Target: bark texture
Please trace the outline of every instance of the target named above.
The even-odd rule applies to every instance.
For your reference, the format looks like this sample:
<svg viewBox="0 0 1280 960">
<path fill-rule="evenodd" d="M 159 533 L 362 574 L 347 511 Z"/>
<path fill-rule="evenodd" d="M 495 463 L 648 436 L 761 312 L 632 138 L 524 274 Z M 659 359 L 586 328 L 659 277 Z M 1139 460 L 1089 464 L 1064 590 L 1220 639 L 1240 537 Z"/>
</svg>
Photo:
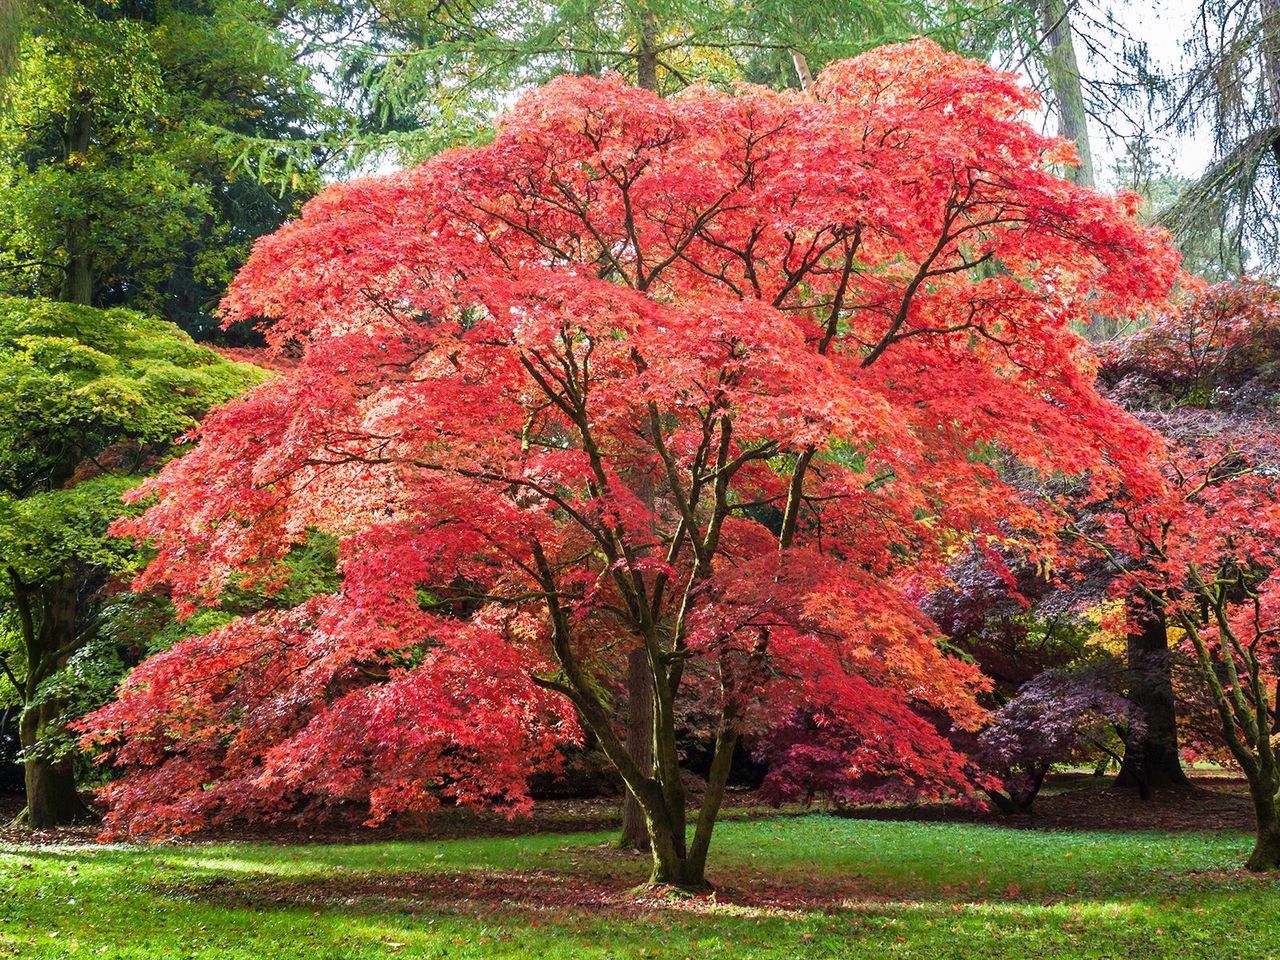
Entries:
<svg viewBox="0 0 1280 960">
<path fill-rule="evenodd" d="M 1145 797 L 1152 789 L 1190 785 L 1181 763 L 1178 742 L 1178 727 L 1166 623 L 1160 614 L 1152 612 L 1145 615 L 1139 630 L 1130 634 L 1127 641 L 1127 658 L 1130 677 L 1129 698 L 1144 718 L 1145 729 L 1142 735 L 1128 738 L 1116 786 L 1137 789 Z"/>
</svg>

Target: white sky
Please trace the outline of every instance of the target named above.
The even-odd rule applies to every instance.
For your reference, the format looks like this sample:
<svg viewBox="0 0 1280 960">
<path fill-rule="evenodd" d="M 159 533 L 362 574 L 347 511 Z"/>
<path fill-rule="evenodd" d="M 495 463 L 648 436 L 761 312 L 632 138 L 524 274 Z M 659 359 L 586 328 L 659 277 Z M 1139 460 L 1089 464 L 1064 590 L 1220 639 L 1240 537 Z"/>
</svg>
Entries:
<svg viewBox="0 0 1280 960">
<path fill-rule="evenodd" d="M 1108 9 L 1121 28 L 1132 40 L 1146 42 L 1153 68 L 1175 74 L 1187 64 L 1183 45 L 1188 36 L 1198 4 L 1195 0 L 1161 0 L 1154 2 L 1139 0 L 1081 0 L 1077 5 L 1089 15 L 1097 16 L 1102 9 Z M 1158 129 L 1159 117 L 1153 117 L 1149 130 L 1157 156 L 1176 174 L 1192 178 L 1202 172 L 1212 159 L 1212 145 L 1202 130 L 1199 135 L 1177 135 Z M 1113 182 L 1116 161 L 1123 156 L 1123 143 L 1110 143 L 1096 124 L 1091 127 L 1090 138 L 1100 183 L 1109 184 Z M 1088 78 L 1105 79 L 1112 69 L 1106 63 L 1084 60 L 1080 70 Z M 1077 40 L 1077 52 L 1083 58 L 1085 54 Z"/>
</svg>

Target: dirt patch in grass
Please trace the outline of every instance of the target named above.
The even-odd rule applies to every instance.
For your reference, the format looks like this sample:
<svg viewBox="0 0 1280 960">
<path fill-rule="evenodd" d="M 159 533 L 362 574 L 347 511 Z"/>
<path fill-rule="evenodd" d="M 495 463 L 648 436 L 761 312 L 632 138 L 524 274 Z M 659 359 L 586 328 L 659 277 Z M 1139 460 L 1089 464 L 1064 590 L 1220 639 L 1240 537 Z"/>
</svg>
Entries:
<svg viewBox="0 0 1280 960">
<path fill-rule="evenodd" d="M 664 910 L 684 913 L 747 912 L 770 914 L 835 909 L 852 896 L 862 896 L 853 878 L 824 878 L 821 883 L 774 882 L 745 878 L 725 879 L 711 895 L 695 895 L 641 886 L 647 871 L 633 856 L 604 846 L 590 849 L 572 872 L 548 869 L 402 872 L 384 873 L 332 870 L 319 877 L 296 878 L 225 876 L 190 878 L 152 885 L 157 893 L 234 908 L 261 910 L 291 909 L 380 913 L 438 914 L 443 912 L 488 917 L 500 914 L 540 915 L 607 910 L 611 917 L 634 917 Z M 619 869 L 618 860 L 632 860 Z"/>
<path fill-rule="evenodd" d="M 850 818 L 913 821 L 968 822 L 1027 829 L 1187 832 L 1254 830 L 1253 813 L 1245 782 L 1240 778 L 1217 776 L 1195 777 L 1191 788 L 1156 791 L 1144 801 L 1134 791 L 1117 789 L 1096 778 L 1070 774 L 1055 777 L 1037 802 L 1034 814 L 1009 816 L 943 804 L 912 806 L 866 806 L 839 811 Z M 444 809 L 426 817 L 404 818 L 372 830 L 361 825 L 359 812 L 327 809 L 320 816 L 302 822 L 225 824 L 180 839 L 184 842 L 335 843 L 379 842 L 391 839 L 431 840 L 617 830 L 619 826 L 618 800 L 614 797 L 579 800 L 555 800 L 536 803 L 532 816 L 510 819 L 500 814 L 463 809 Z M 93 841 L 101 829 L 95 824 L 38 832 L 7 826 L 22 807 L 21 795 L 0 795 L 0 843 L 60 843 Z M 726 819 L 773 814 L 748 791 L 732 791 L 723 814 Z"/>
<path fill-rule="evenodd" d="M 886 807 L 859 807 L 840 811 L 841 815 L 858 819 L 873 819 L 983 823 L 997 826 L 1074 831 L 1139 831 L 1176 832 L 1253 831 L 1254 823 L 1253 809 L 1244 778 L 1217 775 L 1193 777 L 1190 787 L 1156 790 L 1145 800 L 1134 790 L 1114 788 L 1108 780 L 1088 776 L 1067 774 L 1053 778 L 1037 800 L 1032 814 L 1003 815 L 993 810 L 978 811 L 947 804 Z"/>
<path fill-rule="evenodd" d="M 226 877 L 218 876 L 203 880 L 186 880 L 156 886 L 157 891 L 225 906 L 258 909 L 299 908 L 313 910 L 347 909 L 358 912 L 436 913 L 443 909 L 465 912 L 505 907 L 527 911 L 607 907 L 614 909 L 627 905 L 631 899 L 616 881 L 610 886 L 586 877 L 546 870 L 395 873 L 350 873 L 334 870 L 321 877 L 303 879 Z"/>
<path fill-rule="evenodd" d="M 1059 782 L 1060 789 L 1038 800 L 1034 818 L 1035 825 L 1066 830 L 1103 830 L 1189 832 L 1210 831 L 1253 831 L 1254 814 L 1246 782 L 1241 778 L 1212 776 L 1194 778 L 1189 788 L 1156 790 L 1144 801 L 1135 791 L 1117 789 L 1090 778 L 1066 779 Z"/>
</svg>

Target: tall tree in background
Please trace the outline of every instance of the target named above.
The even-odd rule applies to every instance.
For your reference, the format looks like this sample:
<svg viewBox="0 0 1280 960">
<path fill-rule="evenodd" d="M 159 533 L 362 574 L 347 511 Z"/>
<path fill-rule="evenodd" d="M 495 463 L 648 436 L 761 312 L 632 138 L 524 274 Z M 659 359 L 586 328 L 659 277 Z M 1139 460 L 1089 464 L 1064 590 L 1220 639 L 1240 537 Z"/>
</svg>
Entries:
<svg viewBox="0 0 1280 960">
<path fill-rule="evenodd" d="M 1162 218 L 1179 239 L 1214 236 L 1220 261 L 1255 271 L 1274 272 L 1280 265 L 1280 6 L 1272 0 L 1199 0 L 1185 46 L 1191 65 L 1170 88 L 1171 125 L 1184 136 L 1209 136 L 1214 148 L 1214 160 L 1198 179 L 1186 187 Z"/>
<path fill-rule="evenodd" d="M 303 140 L 324 106 L 269 7 L 235 0 L 95 3 L 54 0 L 27 8 L 0 123 L 0 290 L 98 306 L 123 305 L 158 312 L 196 331 L 208 327 L 211 307 L 256 237 L 279 224 L 315 186 L 318 157 L 301 160 L 266 183 L 238 163 L 241 148 L 232 139 L 236 133 Z"/>
<path fill-rule="evenodd" d="M 1046 120 L 1057 133 L 1075 145 L 1077 161 L 1063 165 L 1063 175 L 1082 186 L 1095 187 L 1099 181 L 1095 165 L 1093 136 L 1102 136 L 1113 142 L 1142 131 L 1141 123 L 1129 109 L 1146 82 L 1129 51 L 1135 46 L 1106 5 L 1058 0 L 1034 0 L 1032 4 L 1010 7 L 1004 20 L 983 33 L 990 56 L 998 63 L 1008 63 L 1026 72 L 1045 99 Z M 1115 318 L 1099 316 L 1083 328 L 1083 333 L 1094 342 L 1111 339 L 1117 332 Z"/>
<path fill-rule="evenodd" d="M 15 62 L 21 33 L 24 10 L 24 0 L 0 0 L 0 91 L 2 91 Z"/>
<path fill-rule="evenodd" d="M 718 0 L 555 0 L 549 3 L 503 0 L 451 5 L 422 0 L 407 0 L 390 11 L 374 5 L 350 5 L 341 24 L 334 21 L 331 6 L 302 4 L 289 15 L 296 29 L 315 38 L 307 47 L 309 62 L 322 72 L 337 103 L 360 123 L 335 140 L 355 166 L 374 157 L 416 162 L 451 144 L 485 137 L 490 121 L 520 91 L 560 75 L 620 72 L 631 81 L 666 94 L 700 82 L 724 85 L 744 78 L 772 86 L 796 86 L 832 59 L 853 55 L 882 43 L 927 34 L 950 48 L 971 50 L 984 29 L 1001 21 L 1002 6 L 951 0 L 892 0 L 883 4 L 857 0 L 770 0 L 745 6 Z M 263 150 L 287 153 L 298 145 L 262 140 Z"/>
<path fill-rule="evenodd" d="M 788 72 L 768 75 L 773 82 L 797 84 L 796 74 L 887 41 L 925 33 L 964 48 L 992 16 L 951 0 L 772 2 L 743 8 L 713 0 L 691 4 L 662 0 L 533 4 L 505 0 L 454 6 L 413 0 L 394 6 L 212 0 L 125 0 L 119 3 L 48 0 L 30 3 L 2 34 L 20 55 L 8 83 L 10 109 L 0 123 L 0 290 L 104 306 L 121 305 L 158 312 L 194 331 L 212 331 L 208 310 L 256 236 L 277 226 L 316 187 L 320 170 L 333 174 L 375 164 L 421 160 L 446 146 L 475 139 L 517 91 L 563 73 L 621 71 L 643 86 L 668 93 L 694 82 L 726 83 L 760 71 L 761 57 L 785 61 Z"/>
<path fill-rule="evenodd" d="M 1076 146 L 1079 162 L 1067 170 L 1065 175 L 1074 182 L 1089 187 L 1097 185 L 1089 133 L 1089 122 L 1079 61 L 1074 40 L 1070 5 L 1064 0 L 1038 0 L 1039 23 L 1041 30 L 1040 57 L 1052 96 L 1052 109 L 1056 116 L 1058 133 Z"/>
</svg>

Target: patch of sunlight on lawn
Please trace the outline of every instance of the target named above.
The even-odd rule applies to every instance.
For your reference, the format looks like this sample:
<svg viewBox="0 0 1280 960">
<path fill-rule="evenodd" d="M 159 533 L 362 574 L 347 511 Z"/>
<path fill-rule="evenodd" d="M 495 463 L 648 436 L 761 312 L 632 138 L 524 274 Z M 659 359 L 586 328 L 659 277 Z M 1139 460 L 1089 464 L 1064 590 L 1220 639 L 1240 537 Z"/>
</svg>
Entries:
<svg viewBox="0 0 1280 960">
<path fill-rule="evenodd" d="M 176 868 L 219 873 L 223 872 L 280 876 L 306 876 L 333 870 L 334 866 L 319 860 L 301 859 L 279 860 L 251 860 L 221 855 L 208 857 L 182 856 L 171 856 L 164 857 L 165 865 Z"/>
<path fill-rule="evenodd" d="M 993 901 L 973 902 L 960 902 L 947 905 L 949 909 L 958 913 L 970 913 L 999 917 L 1015 917 L 1034 916 L 1038 919 L 1069 921 L 1114 919 L 1125 917 L 1139 917 L 1147 915 L 1151 912 L 1134 902 L 1110 901 L 1066 901 L 1047 904 L 1028 901 L 997 902 Z M 923 913 L 936 911 L 940 905 L 909 901 L 899 901 L 892 905 L 895 910 L 904 913 Z"/>
</svg>

